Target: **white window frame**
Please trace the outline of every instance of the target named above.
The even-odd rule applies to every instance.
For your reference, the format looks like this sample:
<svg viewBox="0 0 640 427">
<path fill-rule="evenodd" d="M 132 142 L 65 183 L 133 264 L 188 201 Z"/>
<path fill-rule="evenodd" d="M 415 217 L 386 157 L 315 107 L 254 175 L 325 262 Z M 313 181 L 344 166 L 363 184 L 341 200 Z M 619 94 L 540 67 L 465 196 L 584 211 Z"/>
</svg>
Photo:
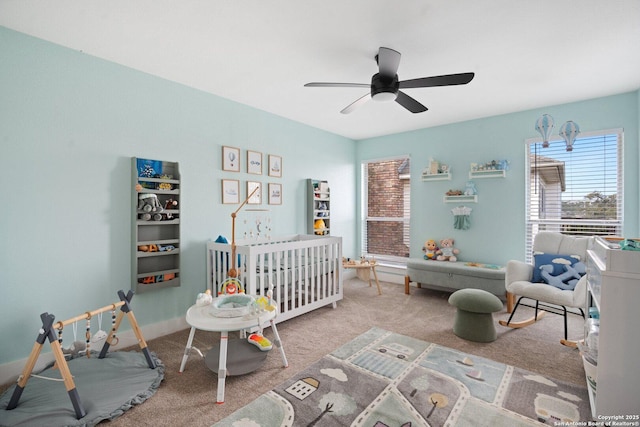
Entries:
<svg viewBox="0 0 640 427">
<path fill-rule="evenodd" d="M 368 213 L 368 175 L 367 166 L 372 163 L 377 163 L 398 160 L 411 159 L 409 155 L 401 155 L 397 156 L 365 160 L 361 162 L 361 217 L 360 221 L 361 225 L 361 255 L 367 257 L 374 257 L 380 264 L 395 265 L 405 265 L 408 257 L 374 254 L 368 252 L 367 237 L 367 226 L 369 221 L 389 221 L 396 222 L 400 221 L 404 222 L 403 229 L 403 240 L 409 248 L 410 246 L 410 208 L 411 178 L 409 173 L 404 190 L 405 193 L 404 218 L 390 217 L 370 217 Z M 408 192 L 409 200 L 405 199 Z"/>
<path fill-rule="evenodd" d="M 573 147 L 574 153 L 579 154 L 580 146 L 579 140 L 608 135 L 617 135 L 617 169 L 616 173 L 617 185 L 616 193 L 617 211 L 617 219 L 605 220 L 571 219 L 543 218 L 542 206 L 532 206 L 534 196 L 532 191 L 538 191 L 546 194 L 547 191 L 540 182 L 531 181 L 536 178 L 531 172 L 532 168 L 530 150 L 531 144 L 538 144 L 538 154 L 544 157 L 544 150 L 541 146 L 542 139 L 538 137 L 525 140 L 525 180 L 526 184 L 525 213 L 526 234 L 525 261 L 532 262 L 534 236 L 542 229 L 560 231 L 564 225 L 592 226 L 596 227 L 605 225 L 614 228 L 617 235 L 622 234 L 624 206 L 624 133 L 622 128 L 580 133 Z M 558 136 L 550 139 L 551 144 L 564 144 L 564 140 Z M 538 213 L 537 218 L 532 218 L 533 208 Z"/>
</svg>

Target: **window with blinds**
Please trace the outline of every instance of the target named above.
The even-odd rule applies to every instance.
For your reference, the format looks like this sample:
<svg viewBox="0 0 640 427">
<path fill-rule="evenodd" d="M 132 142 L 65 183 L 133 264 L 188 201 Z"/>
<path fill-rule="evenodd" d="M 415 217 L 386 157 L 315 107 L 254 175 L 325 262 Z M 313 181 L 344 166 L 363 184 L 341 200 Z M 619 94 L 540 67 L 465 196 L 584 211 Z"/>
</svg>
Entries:
<svg viewBox="0 0 640 427">
<path fill-rule="evenodd" d="M 565 141 L 561 139 L 550 140 L 549 147 L 543 148 L 539 138 L 526 141 L 527 153 L 526 218 L 526 260 L 531 262 L 533 241 L 536 234 L 541 231 L 553 231 L 571 235 L 621 235 L 623 219 L 623 133 L 621 129 L 579 134 L 574 143 L 572 151 L 567 151 Z"/>
<path fill-rule="evenodd" d="M 362 167 L 362 178 L 363 188 L 361 205 L 363 209 L 361 239 L 363 255 L 375 257 L 379 261 L 384 261 L 391 263 L 409 257 L 410 194 L 410 161 L 408 157 L 396 158 L 363 162 Z"/>
</svg>

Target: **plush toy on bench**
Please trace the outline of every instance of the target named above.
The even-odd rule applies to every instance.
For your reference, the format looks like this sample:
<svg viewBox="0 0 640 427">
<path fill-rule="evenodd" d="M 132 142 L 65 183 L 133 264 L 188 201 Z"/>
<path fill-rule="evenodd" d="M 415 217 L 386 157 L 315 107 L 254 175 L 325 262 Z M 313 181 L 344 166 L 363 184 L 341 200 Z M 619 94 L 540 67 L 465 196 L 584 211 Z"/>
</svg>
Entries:
<svg viewBox="0 0 640 427">
<path fill-rule="evenodd" d="M 438 261 L 449 261 L 454 262 L 458 260 L 456 256 L 460 251 L 453 247 L 454 243 L 454 238 L 447 238 L 440 241 L 440 248 L 437 252 L 438 255 L 437 258 Z"/>
<path fill-rule="evenodd" d="M 425 253 L 424 258 L 426 260 L 435 260 L 437 257 L 437 252 L 439 249 L 435 240 L 431 239 L 430 239 L 425 242 L 425 246 L 421 249 Z"/>
</svg>

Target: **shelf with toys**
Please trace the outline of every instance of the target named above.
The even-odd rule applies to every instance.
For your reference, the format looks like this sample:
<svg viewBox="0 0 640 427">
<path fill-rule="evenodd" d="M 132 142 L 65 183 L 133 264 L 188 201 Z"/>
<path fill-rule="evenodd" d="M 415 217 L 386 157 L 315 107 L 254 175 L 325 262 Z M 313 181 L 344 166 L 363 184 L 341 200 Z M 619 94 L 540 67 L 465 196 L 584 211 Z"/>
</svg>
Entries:
<svg viewBox="0 0 640 427">
<path fill-rule="evenodd" d="M 307 234 L 330 235 L 330 190 L 327 181 L 312 179 L 307 179 L 308 206 L 308 211 Z"/>
<path fill-rule="evenodd" d="M 445 195 L 444 198 L 444 203 L 461 203 L 465 202 L 470 203 L 477 203 L 478 199 L 477 195 L 467 195 L 461 194 L 463 195 Z"/>
<path fill-rule="evenodd" d="M 506 172 L 509 168 L 509 162 L 506 160 L 492 160 L 492 161 L 480 164 L 481 163 L 471 163 L 469 173 L 469 178 L 472 179 L 477 178 L 481 179 L 486 178 L 506 178 Z"/>
<path fill-rule="evenodd" d="M 179 207 L 180 189 L 179 163 L 137 158 L 133 157 L 132 165 L 132 289 L 137 293 L 163 288 L 180 286 L 180 211 Z"/>
<path fill-rule="evenodd" d="M 421 176 L 422 181 L 429 181 L 452 180 L 452 175 L 449 166 L 431 158 L 429 161 L 429 165 L 423 169 Z"/>
</svg>

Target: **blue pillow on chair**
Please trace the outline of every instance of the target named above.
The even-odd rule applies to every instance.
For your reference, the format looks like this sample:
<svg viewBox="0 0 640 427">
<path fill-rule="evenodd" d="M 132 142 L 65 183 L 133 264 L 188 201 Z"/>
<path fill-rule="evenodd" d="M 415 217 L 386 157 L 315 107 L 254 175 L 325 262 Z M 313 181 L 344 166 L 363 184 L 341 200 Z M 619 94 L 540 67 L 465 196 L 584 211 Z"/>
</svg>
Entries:
<svg viewBox="0 0 640 427">
<path fill-rule="evenodd" d="M 540 267 L 544 265 L 553 265 L 553 271 L 549 273 L 553 276 L 557 276 L 565 272 L 564 265 L 568 265 L 573 266 L 575 263 L 580 262 L 580 255 L 574 255 L 552 254 L 541 253 L 537 254 L 534 254 L 534 265 L 533 276 L 531 282 L 538 283 L 546 282 L 542 276 Z"/>
</svg>

